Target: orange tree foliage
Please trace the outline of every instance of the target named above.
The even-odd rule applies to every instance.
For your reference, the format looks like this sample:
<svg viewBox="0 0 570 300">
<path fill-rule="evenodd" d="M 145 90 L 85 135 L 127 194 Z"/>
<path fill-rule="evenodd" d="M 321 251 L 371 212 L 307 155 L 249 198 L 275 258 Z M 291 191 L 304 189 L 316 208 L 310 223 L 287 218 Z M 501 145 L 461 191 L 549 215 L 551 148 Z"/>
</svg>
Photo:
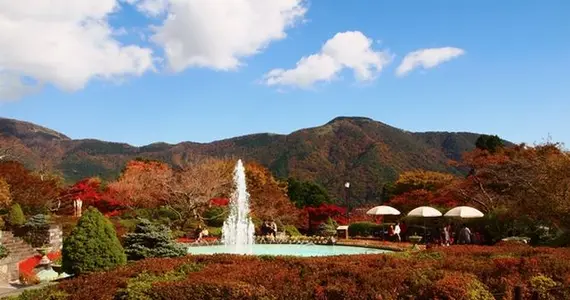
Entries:
<svg viewBox="0 0 570 300">
<path fill-rule="evenodd" d="M 413 171 L 407 171 L 400 174 L 398 179 L 394 185 L 394 194 L 398 195 L 404 193 L 416 190 L 420 190 L 437 191 L 453 183 L 457 178 L 450 174 L 421 170 L 415 170 Z"/>
<path fill-rule="evenodd" d="M 25 213 L 29 214 L 44 213 L 49 210 L 56 209 L 60 191 L 59 182 L 51 178 L 44 178 L 44 181 L 37 175 L 32 173 L 21 164 L 17 162 L 9 161 L 4 162 L 0 162 L 0 176 L 9 184 L 13 202 L 19 203 Z"/>
<path fill-rule="evenodd" d="M 461 199 L 454 194 L 451 189 L 460 179 L 452 175 L 438 172 L 419 170 L 415 170 L 402 173 L 394 184 L 390 192 L 393 196 L 388 203 L 393 206 L 405 212 L 410 210 L 419 206 L 431 206 L 441 208 L 450 208 L 459 204 Z"/>
<path fill-rule="evenodd" d="M 407 212 L 419 206 L 430 206 L 445 209 L 457 206 L 461 203 L 449 192 L 437 192 L 435 193 L 431 191 L 423 189 L 413 190 L 396 196 L 389 201 L 389 205 L 393 206 L 399 209 L 403 212 Z"/>
<path fill-rule="evenodd" d="M 522 145 L 511 148 L 502 149 L 493 154 L 486 151 L 477 150 L 465 156 L 465 163 L 471 170 L 467 179 L 457 187 L 457 193 L 466 200 L 480 207 L 487 212 L 506 209 L 514 216 L 526 216 L 537 222 L 550 223 L 570 231 L 570 167 L 570 155 L 557 144 L 547 143 L 534 147 L 529 147 Z"/>
<path fill-rule="evenodd" d="M 0 176 L 0 207 L 7 208 L 10 204 L 12 200 L 10 191 L 10 187 L 8 183 L 2 178 Z"/>
<path fill-rule="evenodd" d="M 153 161 L 133 160 L 128 163 L 117 181 L 109 184 L 109 188 L 118 200 L 125 206 L 143 208 L 154 208 L 166 202 L 169 196 L 168 192 L 168 188 L 173 179 L 173 170 L 166 164 L 161 162 Z"/>
<path fill-rule="evenodd" d="M 67 292 L 70 300 L 92 299 L 95 294 L 102 300 L 122 298 L 118 294 L 126 292 L 124 288 L 134 289 L 143 294 L 134 294 L 132 289 L 130 295 L 143 295 L 152 299 L 196 299 L 425 299 L 494 299 L 490 294 L 498 295 L 496 299 L 512 299 L 514 286 L 522 286 L 524 299 L 528 299 L 537 279 L 551 280 L 558 286 L 570 285 L 570 250 L 563 248 L 558 249 L 509 245 L 492 247 L 470 246 L 457 246 L 400 255 L 357 255 L 307 258 L 222 255 L 208 256 L 190 256 L 173 259 L 148 259 L 107 272 L 101 272 L 73 278 L 50 287 L 40 299 L 47 299 L 50 292 Z M 569 289 L 556 289 L 547 292 L 552 299 L 570 299 Z M 177 272 L 179 276 L 163 276 L 169 272 Z M 271 280 L 266 279 L 271 273 Z"/>
<path fill-rule="evenodd" d="M 252 214 L 256 217 L 262 220 L 267 219 L 277 220 L 283 224 L 298 224 L 300 219 L 300 212 L 290 200 L 287 196 L 287 187 L 286 183 L 279 182 L 274 178 L 269 170 L 261 165 L 256 163 L 248 163 L 246 166 L 246 173 L 248 189 L 250 196 Z"/>
</svg>

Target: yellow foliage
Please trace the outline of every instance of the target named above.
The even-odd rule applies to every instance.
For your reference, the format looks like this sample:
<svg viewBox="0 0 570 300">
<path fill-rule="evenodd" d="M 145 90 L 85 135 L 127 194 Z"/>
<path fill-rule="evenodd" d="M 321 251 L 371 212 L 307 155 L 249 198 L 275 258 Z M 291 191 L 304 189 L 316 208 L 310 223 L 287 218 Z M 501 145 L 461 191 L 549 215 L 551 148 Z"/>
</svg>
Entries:
<svg viewBox="0 0 570 300">
<path fill-rule="evenodd" d="M 3 207 L 8 207 L 10 204 L 12 200 L 10 191 L 10 187 L 8 183 L 2 178 L 0 178 L 0 206 Z"/>
<path fill-rule="evenodd" d="M 398 179 L 395 184 L 396 190 L 399 192 L 405 192 L 413 190 L 421 189 L 432 190 L 436 190 L 449 185 L 457 178 L 450 174 L 443 173 L 431 171 L 419 170 L 415 170 L 413 171 L 408 171 L 401 173 Z"/>
</svg>

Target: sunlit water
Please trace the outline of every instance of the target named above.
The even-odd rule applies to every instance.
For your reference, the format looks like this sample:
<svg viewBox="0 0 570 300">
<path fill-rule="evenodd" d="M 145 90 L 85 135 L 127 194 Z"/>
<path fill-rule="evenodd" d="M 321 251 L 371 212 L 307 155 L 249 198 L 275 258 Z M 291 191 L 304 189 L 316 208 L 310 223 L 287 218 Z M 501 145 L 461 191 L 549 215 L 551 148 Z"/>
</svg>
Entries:
<svg viewBox="0 0 570 300">
<path fill-rule="evenodd" d="M 228 217 L 223 224 L 222 233 L 222 242 L 228 249 L 231 248 L 233 253 L 251 253 L 251 247 L 254 243 L 254 234 L 255 232 L 254 225 L 249 215 L 250 211 L 249 202 L 249 194 L 247 191 L 245 169 L 241 160 L 238 160 L 234 170 L 234 179 L 235 189 L 230 200 L 229 205 L 230 212 Z"/>
<path fill-rule="evenodd" d="M 367 254 L 379 254 L 393 252 L 388 250 L 349 246 L 311 245 L 279 244 L 254 244 L 256 245 L 251 245 L 246 253 L 232 246 L 219 245 L 217 246 L 203 246 L 189 247 L 188 253 L 196 255 L 207 254 L 222 254 L 220 253 L 237 254 L 266 255 L 299 256 L 304 257 L 325 256 L 344 255 Z"/>
</svg>

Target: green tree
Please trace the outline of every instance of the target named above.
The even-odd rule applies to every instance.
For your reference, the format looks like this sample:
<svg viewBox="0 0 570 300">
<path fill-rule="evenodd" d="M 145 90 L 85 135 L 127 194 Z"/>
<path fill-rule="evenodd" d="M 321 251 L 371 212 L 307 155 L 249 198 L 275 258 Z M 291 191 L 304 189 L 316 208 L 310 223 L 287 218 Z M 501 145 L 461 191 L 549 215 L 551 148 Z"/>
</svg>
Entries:
<svg viewBox="0 0 570 300">
<path fill-rule="evenodd" d="M 126 254 L 129 260 L 137 260 L 152 257 L 176 257 L 183 256 L 187 254 L 185 247 L 175 242 L 172 238 L 170 229 L 163 225 L 158 225 L 152 224 L 148 219 L 141 219 L 138 224 L 134 232 L 126 234 L 124 240 Z"/>
<path fill-rule="evenodd" d="M 317 207 L 323 204 L 332 203 L 332 202 L 325 188 L 318 184 L 310 181 L 300 181 L 294 178 L 288 178 L 288 184 L 287 193 L 291 201 L 299 208 L 310 206 Z"/>
<path fill-rule="evenodd" d="M 86 273 L 103 270 L 107 270 L 126 264 L 126 256 L 117 236 L 114 228 L 110 221 L 106 218 L 94 207 L 88 208 L 80 219 L 68 238 L 64 240 L 62 252 L 62 269 L 67 273 L 76 275 Z"/>
<path fill-rule="evenodd" d="M 23 225 L 26 221 L 25 217 L 21 208 L 19 204 L 17 203 L 16 203 L 11 206 L 9 214 L 9 221 L 10 225 L 15 226 L 19 226 Z"/>
<path fill-rule="evenodd" d="M 501 139 L 496 135 L 480 135 L 476 141 L 476 146 L 478 149 L 485 150 L 489 151 L 491 153 L 496 153 L 499 149 L 503 147 L 504 145 Z"/>
</svg>

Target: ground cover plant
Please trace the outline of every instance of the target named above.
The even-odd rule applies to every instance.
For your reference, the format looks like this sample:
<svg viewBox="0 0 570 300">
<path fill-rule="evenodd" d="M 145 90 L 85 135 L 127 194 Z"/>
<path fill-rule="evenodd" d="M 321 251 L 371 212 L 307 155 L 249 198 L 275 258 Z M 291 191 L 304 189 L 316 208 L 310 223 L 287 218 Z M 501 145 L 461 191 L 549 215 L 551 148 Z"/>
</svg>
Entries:
<svg viewBox="0 0 570 300">
<path fill-rule="evenodd" d="M 95 273 L 68 280 L 42 291 L 42 297 L 46 298 L 53 294 L 63 299 L 83 300 L 98 294 L 98 299 L 176 299 L 495 299 L 512 299 L 514 286 L 521 286 L 524 294 L 529 297 L 533 290 L 553 299 L 569 299 L 570 290 L 559 288 L 570 285 L 570 249 L 534 248 L 528 246 L 508 244 L 494 247 L 476 246 L 458 246 L 418 252 L 403 252 L 385 255 L 368 255 L 309 258 L 217 255 L 207 256 L 188 256 L 180 258 L 145 259 L 111 271 Z"/>
</svg>

